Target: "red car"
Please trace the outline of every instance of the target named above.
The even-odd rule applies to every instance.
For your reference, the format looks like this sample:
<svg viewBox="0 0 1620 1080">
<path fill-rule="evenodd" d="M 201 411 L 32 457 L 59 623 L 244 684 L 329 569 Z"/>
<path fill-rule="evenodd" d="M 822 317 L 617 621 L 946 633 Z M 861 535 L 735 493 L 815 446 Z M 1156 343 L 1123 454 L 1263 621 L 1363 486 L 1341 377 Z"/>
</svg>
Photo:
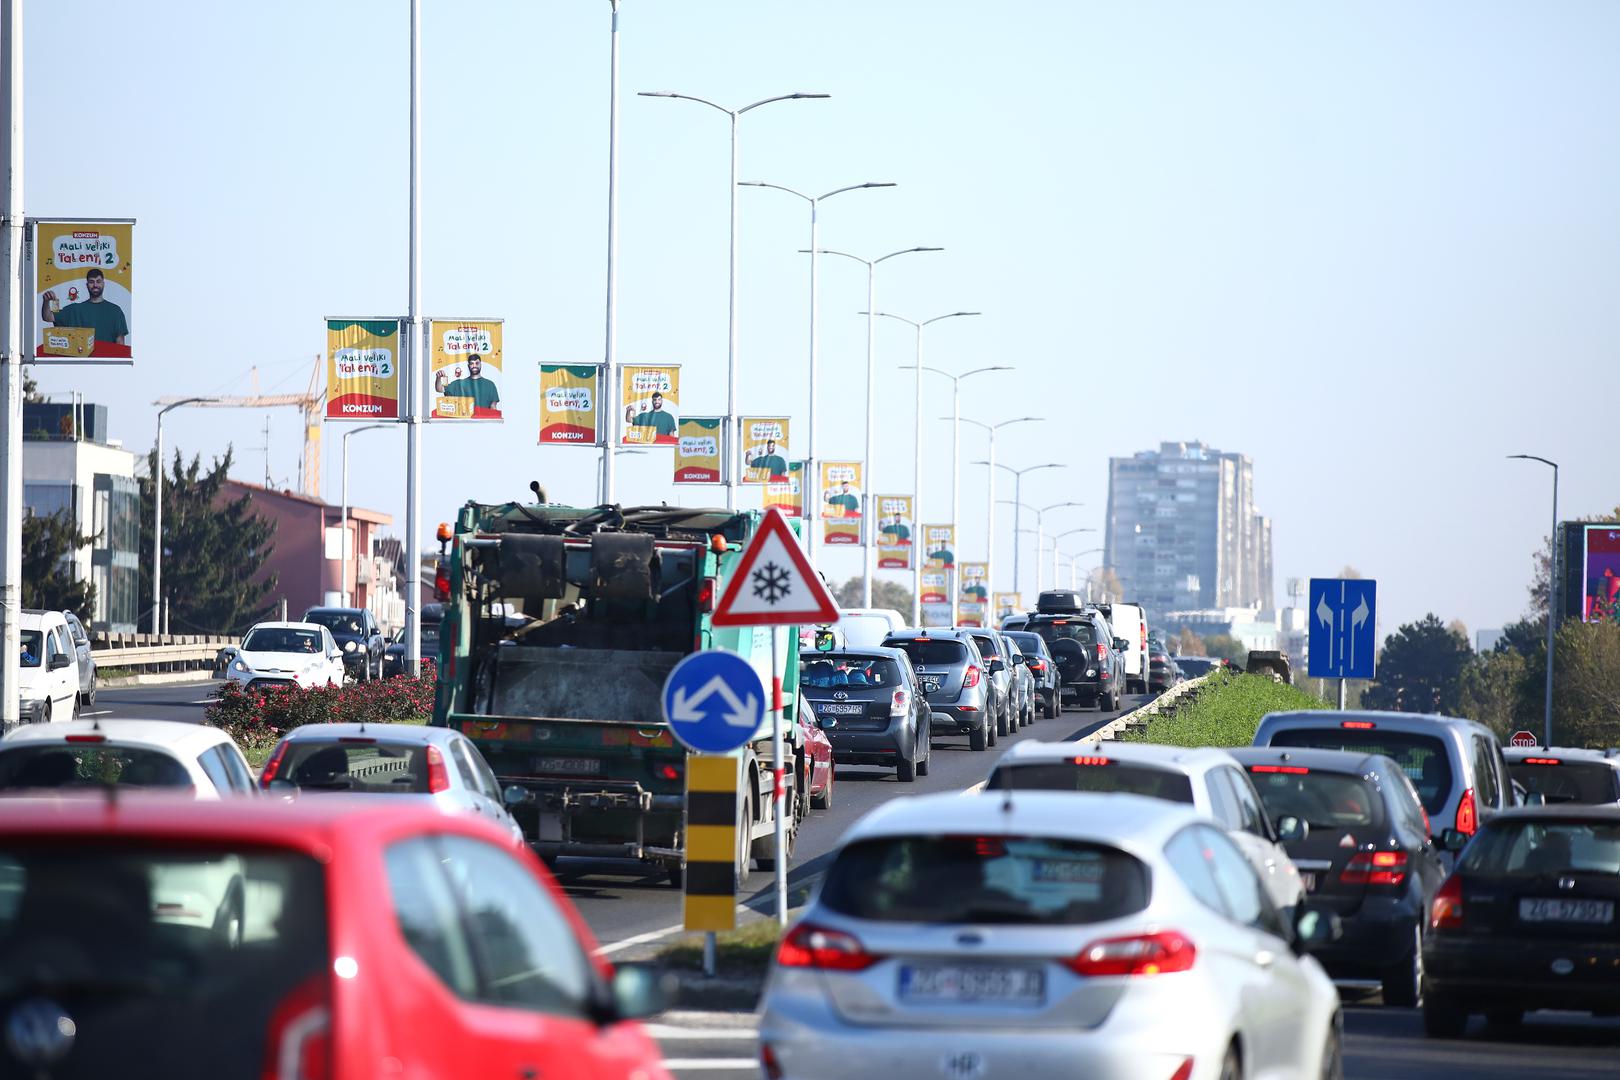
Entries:
<svg viewBox="0 0 1620 1080">
<path fill-rule="evenodd" d="M 832 745 L 826 734 L 815 721 L 812 712 L 814 706 L 801 696 L 798 717 L 808 763 L 808 808 L 825 809 L 831 808 L 835 775 Z"/>
<path fill-rule="evenodd" d="M 591 933 L 530 852 L 514 851 L 504 831 L 481 820 L 339 796 L 290 804 L 248 801 L 203 804 L 121 794 L 102 800 L 0 800 L 0 1076 L 50 1075 L 54 1080 L 117 1076 L 124 1080 L 350 1080 L 354 1078 L 534 1077 L 668 1080 L 656 1045 L 632 1018 L 658 1008 L 656 985 L 644 969 L 613 970 L 594 955 Z"/>
</svg>

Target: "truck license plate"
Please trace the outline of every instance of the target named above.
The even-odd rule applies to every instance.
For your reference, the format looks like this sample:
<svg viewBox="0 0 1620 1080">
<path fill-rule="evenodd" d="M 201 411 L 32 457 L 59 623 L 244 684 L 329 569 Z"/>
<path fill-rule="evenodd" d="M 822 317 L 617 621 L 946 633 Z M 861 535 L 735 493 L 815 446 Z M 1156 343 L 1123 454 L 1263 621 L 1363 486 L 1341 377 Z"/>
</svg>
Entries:
<svg viewBox="0 0 1620 1080">
<path fill-rule="evenodd" d="M 541 757 L 534 760 L 535 771 L 542 774 L 597 775 L 601 773 L 602 763 L 600 759 L 576 757 Z"/>
</svg>

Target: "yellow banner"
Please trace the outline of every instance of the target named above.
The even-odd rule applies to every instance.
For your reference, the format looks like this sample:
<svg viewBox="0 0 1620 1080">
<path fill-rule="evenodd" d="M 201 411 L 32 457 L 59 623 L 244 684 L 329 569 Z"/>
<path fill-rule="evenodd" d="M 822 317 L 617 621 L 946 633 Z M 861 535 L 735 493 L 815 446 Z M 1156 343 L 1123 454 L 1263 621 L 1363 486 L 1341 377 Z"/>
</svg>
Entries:
<svg viewBox="0 0 1620 1080">
<path fill-rule="evenodd" d="M 983 562 L 964 562 L 958 565 L 958 625 L 985 626 L 987 622 L 988 596 L 988 564 Z"/>
<path fill-rule="evenodd" d="M 784 484 L 788 482 L 789 431 L 790 419 L 785 417 L 743 417 L 742 422 L 742 461 L 744 466 L 741 476 L 741 484 Z"/>
<path fill-rule="evenodd" d="M 399 370 L 400 322 L 396 320 L 327 319 L 328 362 L 326 420 L 378 421 L 399 418 Z"/>
<path fill-rule="evenodd" d="M 723 419 L 718 417 L 685 417 L 680 420 L 674 464 L 674 482 L 681 484 L 718 484 L 722 482 L 721 465 L 721 444 Z"/>
<path fill-rule="evenodd" d="M 1021 613 L 1023 609 L 1021 594 L 1016 592 L 996 592 L 994 596 L 993 612 L 998 624 L 1004 619 L 1010 616 Z"/>
<path fill-rule="evenodd" d="M 595 365 L 562 365 L 542 364 L 540 368 L 540 424 L 538 442 L 544 444 L 595 445 L 599 443 L 598 426 L 597 391 L 601 368 Z"/>
<path fill-rule="evenodd" d="M 805 512 L 804 496 L 802 483 L 805 462 L 791 462 L 788 467 L 788 480 L 782 483 L 773 482 L 766 485 L 764 492 L 764 504 L 766 508 L 776 507 L 789 518 L 803 517 Z"/>
<path fill-rule="evenodd" d="M 625 365 L 621 369 L 620 403 L 624 416 L 623 445 L 662 445 L 677 446 L 679 441 L 679 365 L 647 366 Z"/>
<path fill-rule="evenodd" d="M 862 538 L 861 526 L 863 497 L 862 475 L 863 467 L 861 462 L 824 461 L 820 463 L 820 486 L 824 523 L 824 543 L 830 545 L 860 545 Z"/>
<path fill-rule="evenodd" d="M 131 363 L 132 357 L 131 317 L 132 313 L 132 222 L 61 222 L 37 221 L 34 246 L 36 334 L 33 353 L 40 363 Z"/>
<path fill-rule="evenodd" d="M 502 378 L 502 320 L 431 320 L 427 323 L 429 339 L 429 363 L 432 391 L 430 419 L 502 420 L 499 386 Z"/>
<path fill-rule="evenodd" d="M 911 569 L 914 549 L 913 535 L 915 530 L 911 496 L 898 495 L 880 496 L 875 497 L 878 505 L 878 545 L 877 566 L 881 569 Z"/>
<path fill-rule="evenodd" d="M 955 565 L 955 529 L 953 525 L 924 525 L 925 546 L 924 551 L 926 558 L 925 567 L 952 569 Z"/>
</svg>

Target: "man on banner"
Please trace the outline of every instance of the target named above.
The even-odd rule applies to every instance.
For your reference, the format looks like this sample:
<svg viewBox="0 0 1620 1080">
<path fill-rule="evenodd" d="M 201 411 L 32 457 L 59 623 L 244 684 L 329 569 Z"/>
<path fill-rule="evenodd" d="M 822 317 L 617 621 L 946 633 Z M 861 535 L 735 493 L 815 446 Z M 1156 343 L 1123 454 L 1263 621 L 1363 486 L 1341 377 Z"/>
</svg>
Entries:
<svg viewBox="0 0 1620 1080">
<path fill-rule="evenodd" d="M 909 545 L 911 541 L 910 528 L 904 523 L 900 514 L 896 513 L 891 519 L 883 524 L 881 530 L 884 543 L 894 546 L 902 546 Z"/>
<path fill-rule="evenodd" d="M 766 483 L 788 483 L 788 463 L 777 451 L 775 439 L 768 439 L 761 453 L 749 459 L 748 468 L 761 470 L 766 473 Z"/>
<path fill-rule="evenodd" d="M 88 299 L 72 303 L 57 310 L 58 298 L 54 290 L 49 289 L 41 294 L 40 320 L 44 323 L 65 328 L 91 328 L 96 342 L 124 345 L 129 331 L 125 314 L 118 305 L 104 298 L 105 276 L 101 269 L 92 267 L 85 273 L 85 282 Z M 70 290 L 70 300 L 76 291 Z"/>
<path fill-rule="evenodd" d="M 499 393 L 493 382 L 482 377 L 482 358 L 477 354 L 470 354 L 467 358 L 468 375 L 449 382 L 440 392 L 444 397 L 471 398 L 475 408 L 494 409 L 499 406 Z"/>
<path fill-rule="evenodd" d="M 663 409 L 663 394 L 656 391 L 651 396 L 649 408 L 639 413 L 635 413 L 634 406 L 627 406 L 625 413 L 626 422 L 632 426 L 652 428 L 656 441 L 672 443 L 676 441 L 676 423 L 674 417 Z"/>
<path fill-rule="evenodd" d="M 828 492 L 824 497 L 830 511 L 838 511 L 828 516 L 852 517 L 860 517 L 860 500 L 848 480 L 843 480 L 837 490 Z"/>
</svg>

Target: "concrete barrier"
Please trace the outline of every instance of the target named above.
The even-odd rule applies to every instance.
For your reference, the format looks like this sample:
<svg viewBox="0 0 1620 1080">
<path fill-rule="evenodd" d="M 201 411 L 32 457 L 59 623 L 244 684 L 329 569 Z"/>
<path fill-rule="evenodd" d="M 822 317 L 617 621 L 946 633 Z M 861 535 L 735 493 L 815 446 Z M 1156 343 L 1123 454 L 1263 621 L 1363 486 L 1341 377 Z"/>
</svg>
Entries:
<svg viewBox="0 0 1620 1080">
<path fill-rule="evenodd" d="M 1145 726 L 1151 717 L 1174 710 L 1184 699 L 1194 695 L 1214 673 L 1213 671 L 1194 679 L 1185 681 L 1159 695 L 1152 700 L 1122 715 L 1086 737 L 1083 741 L 1115 740 L 1132 727 Z"/>
</svg>

